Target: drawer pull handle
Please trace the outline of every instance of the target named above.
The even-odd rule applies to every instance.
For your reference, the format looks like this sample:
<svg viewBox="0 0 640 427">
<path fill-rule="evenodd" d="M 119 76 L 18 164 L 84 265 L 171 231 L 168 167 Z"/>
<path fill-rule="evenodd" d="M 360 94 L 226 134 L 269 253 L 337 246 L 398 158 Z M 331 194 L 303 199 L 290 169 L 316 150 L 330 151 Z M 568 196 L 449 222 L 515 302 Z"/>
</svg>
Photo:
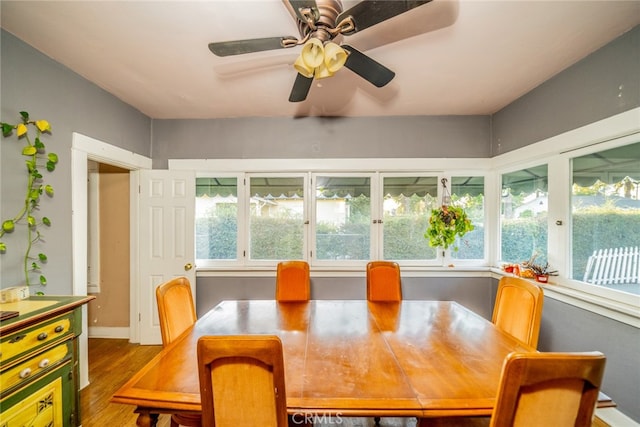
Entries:
<svg viewBox="0 0 640 427">
<path fill-rule="evenodd" d="M 63 332 L 64 330 L 64 326 L 60 325 L 59 325 L 53 330 L 57 333 Z"/>
<path fill-rule="evenodd" d="M 19 372 L 19 377 L 23 379 L 29 377 L 31 373 L 31 369 L 30 368 L 26 368 Z"/>
<path fill-rule="evenodd" d="M 48 338 L 48 334 L 46 332 L 42 332 L 37 336 L 37 340 L 40 341 L 46 340 Z"/>
<path fill-rule="evenodd" d="M 38 365 L 41 368 L 46 368 L 49 364 L 50 363 L 49 359 L 44 359 L 40 361 Z"/>
<path fill-rule="evenodd" d="M 15 343 L 20 341 L 27 336 L 25 335 L 27 334 L 22 334 L 24 335 L 18 335 L 13 338 L 8 342 L 12 343 Z"/>
</svg>

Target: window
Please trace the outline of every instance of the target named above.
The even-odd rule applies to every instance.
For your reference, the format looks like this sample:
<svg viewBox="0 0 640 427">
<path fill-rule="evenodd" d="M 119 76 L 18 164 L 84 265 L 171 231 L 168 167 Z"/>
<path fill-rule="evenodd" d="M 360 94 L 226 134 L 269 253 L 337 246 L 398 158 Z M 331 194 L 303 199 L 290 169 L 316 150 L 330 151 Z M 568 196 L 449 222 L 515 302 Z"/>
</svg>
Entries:
<svg viewBox="0 0 640 427">
<path fill-rule="evenodd" d="M 204 260 L 236 260 L 238 256 L 238 186 L 236 177 L 213 177 L 211 178 L 196 178 L 196 216 L 195 220 L 196 240 L 196 258 Z"/>
<path fill-rule="evenodd" d="M 249 256 L 250 260 L 268 260 L 305 259 L 304 242 L 304 224 L 305 220 L 304 201 L 304 176 L 257 176 L 251 175 L 249 179 Z"/>
<path fill-rule="evenodd" d="M 481 259 L 485 259 L 484 250 L 485 242 L 484 223 L 485 219 L 484 198 L 484 177 L 472 176 L 457 177 L 455 176 L 451 178 L 451 193 L 452 203 L 456 205 L 464 208 L 474 226 L 474 229 L 461 238 L 457 238 L 457 251 L 451 251 L 450 257 L 458 260 Z"/>
<path fill-rule="evenodd" d="M 383 176 L 383 183 L 383 259 L 392 260 L 431 260 L 436 258 L 436 249 L 429 246 L 428 241 L 423 237 L 428 225 L 429 212 L 438 205 L 437 194 L 438 176 Z"/>
<path fill-rule="evenodd" d="M 197 168 L 196 227 L 196 258 L 200 269 L 221 268 L 274 267 L 277 260 L 302 259 L 322 268 L 361 268 L 371 259 L 395 260 L 406 266 L 418 267 L 437 266 L 451 263 L 450 257 L 486 266 L 484 226 L 484 197 L 485 175 L 480 167 L 478 174 L 454 176 L 440 172 L 424 173 L 409 172 L 378 171 L 386 162 L 376 166 L 369 161 L 354 166 L 355 172 L 333 172 L 333 161 L 315 171 L 296 164 L 297 171 L 268 172 L 273 166 L 252 161 L 251 165 L 266 172 L 235 172 L 221 161 L 216 166 L 217 173 Z M 477 228 L 462 239 L 458 253 L 437 251 L 424 236 L 431 211 L 440 204 L 440 181 L 445 176 L 450 180 L 453 200 L 458 204 L 463 204 Z"/>
<path fill-rule="evenodd" d="M 196 256 L 200 267 L 243 265 L 272 265 L 274 261 L 289 259 L 309 259 L 312 264 L 328 266 L 361 266 L 366 260 L 377 259 L 396 260 L 406 265 L 420 266 L 441 265 L 444 257 L 428 244 L 425 234 L 430 212 L 440 204 L 438 191 L 441 175 L 417 175 L 413 173 L 306 173 L 289 174 L 243 173 L 196 178 Z M 459 251 L 450 255 L 459 260 L 484 260 L 484 176 L 461 176 L 451 178 L 453 203 L 464 205 L 477 229 L 465 236 L 459 244 Z"/>
<path fill-rule="evenodd" d="M 571 163 L 572 176 L 571 211 L 572 223 L 571 242 L 572 277 L 577 280 L 586 280 L 587 282 L 625 292 L 640 294 L 640 287 L 636 252 L 640 247 L 640 142 L 572 158 Z"/>
<path fill-rule="evenodd" d="M 372 226 L 371 201 L 371 176 L 340 176 L 317 175 L 314 177 L 315 187 L 315 258 L 319 260 L 367 260 L 371 258 L 371 230 Z"/>
<path fill-rule="evenodd" d="M 501 258 L 502 262 L 518 263 L 528 260 L 534 256 L 536 264 L 543 264 L 547 262 L 547 246 L 548 228 L 547 224 L 548 196 L 547 190 L 548 182 L 548 175 L 547 164 L 502 174 L 501 210 L 500 215 L 501 243 Z"/>
</svg>

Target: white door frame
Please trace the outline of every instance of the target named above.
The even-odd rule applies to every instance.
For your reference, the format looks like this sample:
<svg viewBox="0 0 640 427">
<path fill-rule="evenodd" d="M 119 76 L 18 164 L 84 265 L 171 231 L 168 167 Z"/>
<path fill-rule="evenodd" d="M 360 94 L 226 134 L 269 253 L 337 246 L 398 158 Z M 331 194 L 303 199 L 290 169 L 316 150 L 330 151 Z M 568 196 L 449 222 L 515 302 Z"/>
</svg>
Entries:
<svg viewBox="0 0 640 427">
<path fill-rule="evenodd" d="M 152 169 L 152 159 L 131 152 L 73 131 L 72 137 L 71 158 L 72 227 L 72 283 L 73 295 L 87 295 L 87 247 L 88 237 L 87 232 L 88 218 L 87 181 L 88 177 L 87 166 L 87 161 L 92 160 L 134 171 L 141 169 Z M 88 386 L 88 328 L 87 309 L 86 304 L 83 308 L 83 334 L 79 336 L 80 358 L 80 388 Z M 138 215 L 136 174 L 131 174 L 131 216 L 130 233 L 131 257 L 137 256 Z M 130 342 L 139 342 L 137 312 L 138 312 L 137 289 L 132 285 L 130 295 L 131 312 L 130 317 Z M 137 264 L 132 258 L 130 278 L 137 278 Z"/>
</svg>

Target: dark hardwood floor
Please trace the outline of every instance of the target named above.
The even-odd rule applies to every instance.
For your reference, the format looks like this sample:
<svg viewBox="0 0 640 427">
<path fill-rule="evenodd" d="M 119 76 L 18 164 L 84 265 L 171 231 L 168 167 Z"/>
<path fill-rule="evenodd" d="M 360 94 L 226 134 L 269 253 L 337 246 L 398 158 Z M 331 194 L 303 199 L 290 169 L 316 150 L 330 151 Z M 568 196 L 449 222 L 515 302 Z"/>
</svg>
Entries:
<svg viewBox="0 0 640 427">
<path fill-rule="evenodd" d="M 89 361 L 89 377 L 90 385 L 81 390 L 81 417 L 83 427 L 104 427 L 108 426 L 129 427 L 135 427 L 137 415 L 133 412 L 135 408 L 129 405 L 116 404 L 109 401 L 112 394 L 161 350 L 161 346 L 143 346 L 135 344 L 130 344 L 127 340 L 90 338 L 88 355 Z M 314 427 L 375 427 L 374 418 L 328 418 L 316 420 Z M 416 418 L 381 418 L 380 427 L 416 427 Z M 170 417 L 166 415 L 161 415 L 158 422 L 158 427 L 170 427 Z M 299 423 L 292 422 L 289 426 L 294 426 Z"/>
</svg>

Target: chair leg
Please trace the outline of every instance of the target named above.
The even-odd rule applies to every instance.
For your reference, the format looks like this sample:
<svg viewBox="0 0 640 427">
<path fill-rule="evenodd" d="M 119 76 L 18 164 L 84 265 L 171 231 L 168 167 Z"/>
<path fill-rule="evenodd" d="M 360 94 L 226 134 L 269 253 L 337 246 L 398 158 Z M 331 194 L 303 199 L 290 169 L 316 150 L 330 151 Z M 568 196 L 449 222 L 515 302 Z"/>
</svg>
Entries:
<svg viewBox="0 0 640 427">
<path fill-rule="evenodd" d="M 173 416 L 171 416 L 171 418 L 170 427 L 179 427 L 179 424 L 175 421 Z"/>
</svg>

